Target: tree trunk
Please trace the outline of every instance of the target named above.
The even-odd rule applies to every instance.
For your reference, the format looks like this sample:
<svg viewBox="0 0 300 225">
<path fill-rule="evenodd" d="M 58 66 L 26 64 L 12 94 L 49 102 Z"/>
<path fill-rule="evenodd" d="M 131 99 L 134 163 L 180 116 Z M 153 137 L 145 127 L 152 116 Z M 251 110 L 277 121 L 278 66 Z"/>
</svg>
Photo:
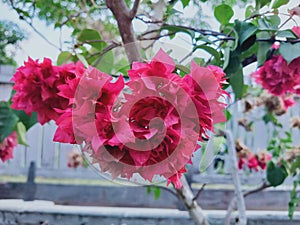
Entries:
<svg viewBox="0 0 300 225">
<path fill-rule="evenodd" d="M 134 33 L 132 23 L 132 19 L 133 19 L 135 15 L 131 14 L 135 11 L 135 9 L 129 10 L 126 4 L 123 0 L 106 0 L 106 4 L 109 9 L 111 10 L 117 21 L 118 27 L 127 56 L 128 60 L 129 60 L 130 64 L 135 61 L 142 61 L 142 59 L 139 52 Z M 136 3 L 134 4 L 137 8 Z M 136 0 L 135 3 L 136 2 L 140 2 Z"/>
</svg>

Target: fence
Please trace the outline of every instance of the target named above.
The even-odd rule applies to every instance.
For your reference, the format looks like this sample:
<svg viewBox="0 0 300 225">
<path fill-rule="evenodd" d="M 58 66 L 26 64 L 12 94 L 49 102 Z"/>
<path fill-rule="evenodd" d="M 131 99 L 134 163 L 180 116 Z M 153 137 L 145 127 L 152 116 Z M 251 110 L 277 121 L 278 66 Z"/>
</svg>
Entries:
<svg viewBox="0 0 300 225">
<path fill-rule="evenodd" d="M 36 162 L 37 170 L 37 176 L 67 178 L 100 178 L 99 174 L 90 169 L 83 168 L 79 168 L 75 170 L 67 167 L 67 162 L 68 154 L 73 150 L 74 146 L 66 144 L 56 143 L 52 140 L 56 127 L 54 123 L 49 123 L 48 125 L 42 126 L 38 124 L 31 128 L 27 134 L 27 138 L 29 143 L 29 147 L 19 146 L 14 150 L 14 159 L 4 164 L 0 163 L 0 174 L 11 175 L 26 175 L 31 161 Z M 224 168 L 221 172 L 214 169 L 214 162 L 216 151 L 213 141 L 210 141 L 206 147 L 205 156 L 201 150 L 196 155 L 196 165 L 201 167 L 203 172 L 199 173 L 198 167 L 193 169 L 195 173 L 191 176 L 193 181 L 203 183 L 232 183 L 228 176 L 230 167 L 227 163 L 228 154 L 221 156 L 225 163 Z M 253 128 L 254 132 L 248 134 L 244 128 L 238 125 L 237 120 L 241 115 L 242 105 L 238 103 L 230 107 L 233 114 L 233 119 L 227 124 L 227 128 L 232 130 L 235 138 L 239 137 L 252 149 L 262 149 L 266 148 L 268 141 L 272 135 L 273 127 L 260 120 L 254 121 Z M 0 100 L 8 100 L 12 85 L 9 81 L 13 70 L 8 67 L 0 67 Z M 259 183 L 264 175 L 263 171 L 251 175 L 242 177 L 242 183 Z M 299 114 L 299 104 L 290 111 L 288 115 L 281 116 L 280 121 L 284 123 L 285 127 L 289 127 L 289 120 L 290 116 Z M 293 138 L 298 145 L 299 143 L 300 131 L 293 130 Z M 263 112 L 258 110 L 255 116 L 260 119 Z M 219 143 L 217 151 L 223 146 Z"/>
</svg>

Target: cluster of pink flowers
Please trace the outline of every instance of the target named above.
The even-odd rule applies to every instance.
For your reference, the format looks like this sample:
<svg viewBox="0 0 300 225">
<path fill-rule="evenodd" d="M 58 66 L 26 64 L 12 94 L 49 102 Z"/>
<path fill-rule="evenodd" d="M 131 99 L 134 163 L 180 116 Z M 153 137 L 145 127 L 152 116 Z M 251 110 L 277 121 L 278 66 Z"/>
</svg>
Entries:
<svg viewBox="0 0 300 225">
<path fill-rule="evenodd" d="M 259 169 L 264 170 L 266 169 L 267 165 L 267 163 L 271 160 L 272 156 L 268 152 L 264 151 L 262 151 L 258 153 L 255 154 L 249 151 L 243 154 L 238 154 L 239 159 L 238 161 L 238 165 L 239 169 L 241 169 L 245 168 L 245 166 L 249 168 L 250 170 L 252 169 L 256 171 L 259 171 Z"/>
<path fill-rule="evenodd" d="M 17 145 L 18 144 L 17 135 L 15 131 L 13 131 L 10 135 L 6 137 L 2 143 L 0 143 L 0 157 L 3 162 L 4 162 L 9 159 L 13 158 L 13 151 L 14 149 Z"/>
<path fill-rule="evenodd" d="M 12 108 L 24 111 L 29 114 L 33 112 L 37 112 L 39 123 L 44 124 L 52 120 L 57 120 L 64 110 L 69 107 L 69 102 L 67 98 L 58 95 L 59 89 L 60 86 L 70 82 L 70 80 L 82 75 L 85 70 L 81 63 L 73 64 L 69 64 L 62 66 L 53 66 L 51 60 L 46 58 L 40 63 L 36 60 L 29 58 L 28 62 L 25 62 L 24 66 L 18 68 L 13 77 L 14 84 L 13 88 L 16 92 L 12 100 Z"/>
<path fill-rule="evenodd" d="M 258 84 L 259 84 L 270 93 L 273 95 L 281 97 L 283 102 L 286 109 L 294 104 L 292 97 L 295 94 L 300 94 L 300 66 L 299 68 L 300 61 L 300 57 L 295 59 L 288 64 L 286 60 L 279 54 L 272 57 L 272 58 L 265 62 L 265 64 L 252 74 L 252 76 Z"/>
<path fill-rule="evenodd" d="M 295 34 L 299 37 L 297 38 L 300 38 L 300 26 L 294 26 L 294 28 L 293 26 L 291 30 L 295 33 L 293 34 Z"/>
<path fill-rule="evenodd" d="M 92 163 L 99 164 L 101 171 L 108 172 L 114 177 L 132 178 L 133 174 L 138 174 L 146 180 L 152 181 L 155 175 L 163 176 L 177 188 L 181 187 L 180 178 L 185 171 L 185 165 L 190 162 L 194 151 L 198 148 L 197 141 L 207 136 L 207 131 L 213 131 L 213 124 L 226 121 L 223 112 L 226 105 L 220 99 L 226 92 L 222 91 L 222 86 L 225 82 L 224 72 L 217 66 L 201 67 L 194 63 L 191 64 L 191 72 L 181 79 L 175 72 L 175 63 L 166 53 L 160 50 L 151 62 L 145 63 L 137 62 L 133 63 L 132 69 L 127 72 L 131 80 L 126 83 L 121 75 L 114 83 L 111 76 L 91 67 L 85 70 L 81 64 L 71 64 L 61 67 L 52 66 L 48 59 L 40 64 L 36 61 L 31 60 L 18 70 L 14 78 L 15 84 L 14 88 L 17 92 L 13 99 L 13 108 L 22 109 L 29 113 L 36 111 L 39 116 L 39 122 L 44 123 L 50 120 L 54 120 L 58 126 L 54 137 L 55 141 L 70 143 L 85 144 L 84 150 L 94 159 Z"/>
</svg>

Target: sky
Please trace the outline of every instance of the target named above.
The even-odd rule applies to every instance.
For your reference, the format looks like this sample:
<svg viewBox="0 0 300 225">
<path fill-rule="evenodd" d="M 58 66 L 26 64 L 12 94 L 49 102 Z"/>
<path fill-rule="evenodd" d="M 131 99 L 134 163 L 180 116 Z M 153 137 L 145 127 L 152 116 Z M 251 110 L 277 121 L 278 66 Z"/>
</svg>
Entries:
<svg viewBox="0 0 300 225">
<path fill-rule="evenodd" d="M 44 40 L 28 25 L 23 21 L 19 20 L 17 13 L 9 8 L 9 7 L 0 0 L 0 20 L 8 20 L 12 21 L 16 23 L 26 32 L 27 40 L 22 41 L 20 44 L 20 49 L 16 52 L 15 59 L 19 66 L 23 64 L 24 60 L 27 60 L 28 56 L 34 59 L 40 59 L 44 57 L 48 57 L 55 61 L 59 53 L 59 50 L 50 45 Z M 59 29 L 54 30 L 51 26 L 46 26 L 45 22 L 34 19 L 34 26 L 44 35 L 50 40 L 57 45 L 59 45 L 60 34 L 62 35 L 62 40 L 67 41 L 71 41 L 71 30 L 66 28 L 63 29 L 61 34 Z M 184 36 L 180 36 L 170 42 L 164 43 L 176 47 L 178 54 L 182 55 L 181 51 L 187 51 L 191 46 L 184 40 L 185 38 Z M 287 6 L 280 8 L 281 11 L 287 13 L 287 10 L 293 8 L 299 4 L 299 0 L 290 0 Z M 192 17 L 195 13 L 192 7 L 187 7 L 184 11 L 185 15 Z M 234 9 L 235 13 L 235 17 L 239 17 L 244 14 L 244 9 L 240 9 L 236 7 Z M 209 7 L 205 8 L 204 6 L 203 12 L 208 16 L 214 14 L 211 12 Z M 69 45 L 65 43 L 61 43 L 63 48 L 65 51 Z M 296 25 L 291 22 L 285 25 L 285 27 Z M 218 24 L 212 24 L 212 28 L 216 27 L 216 31 Z M 300 17 L 297 18 L 298 25 L 300 25 Z M 143 27 L 137 23 L 136 26 L 141 26 L 140 29 L 143 30 Z M 178 9 L 182 10 L 179 4 Z"/>
</svg>

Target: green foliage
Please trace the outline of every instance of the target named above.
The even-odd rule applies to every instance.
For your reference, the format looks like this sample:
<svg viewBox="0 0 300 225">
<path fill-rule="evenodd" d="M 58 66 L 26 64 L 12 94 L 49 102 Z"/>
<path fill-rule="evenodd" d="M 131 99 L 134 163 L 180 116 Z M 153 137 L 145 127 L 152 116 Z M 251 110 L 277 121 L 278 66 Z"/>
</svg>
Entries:
<svg viewBox="0 0 300 225">
<path fill-rule="evenodd" d="M 267 179 L 270 184 L 275 187 L 283 183 L 286 178 L 288 175 L 287 171 L 284 165 L 277 165 L 272 161 L 270 161 L 267 166 Z"/>
<path fill-rule="evenodd" d="M 83 43 L 89 44 L 90 45 L 97 49 L 97 50 L 102 51 L 104 43 L 101 39 L 102 39 L 99 32 L 97 30 L 91 29 L 83 29 L 79 34 L 77 38 L 77 40 Z"/>
<path fill-rule="evenodd" d="M 272 8 L 275 9 L 279 8 L 279 7 L 288 3 L 290 1 L 288 0 L 275 0 L 273 3 Z"/>
<path fill-rule="evenodd" d="M 24 33 L 18 26 L 18 25 L 12 22 L 8 21 L 0 21 L 0 65 L 16 65 L 16 64 L 13 58 L 7 54 L 7 47 L 13 45 L 17 44 L 17 43 L 25 38 Z"/>
<path fill-rule="evenodd" d="M 4 101 L 0 102 L 0 143 L 2 143 L 7 136 L 11 134 L 11 133 L 15 128 L 16 125 L 19 119 L 18 118 L 13 112 L 11 108 L 9 106 L 7 102 L 2 102 Z"/>
<path fill-rule="evenodd" d="M 286 43 L 284 42 L 280 44 L 279 52 L 288 63 L 289 63 L 296 58 L 298 58 L 300 55 L 300 43 L 290 44 L 292 43 Z"/>
<path fill-rule="evenodd" d="M 66 63 L 70 62 L 72 59 L 72 54 L 70 52 L 66 51 L 62 51 L 58 56 L 56 65 L 57 64 L 59 66 Z"/>
<path fill-rule="evenodd" d="M 297 188 L 300 182 L 300 177 L 298 177 L 297 180 L 295 180 L 293 184 L 293 188 L 291 192 L 290 191 L 290 196 L 289 207 L 288 214 L 291 220 L 292 218 L 293 220 L 293 216 L 295 211 L 298 206 L 298 205 L 300 202 L 300 197 L 298 197 L 298 193 Z"/>
<path fill-rule="evenodd" d="M 190 1 L 191 0 L 181 0 L 181 2 L 184 8 L 187 6 L 188 6 L 188 5 Z"/>
<path fill-rule="evenodd" d="M 28 143 L 26 139 L 26 128 L 24 124 L 22 122 L 18 122 L 16 126 L 16 131 L 18 139 L 18 144 L 25 145 L 25 146 L 29 146 Z"/>
<path fill-rule="evenodd" d="M 218 5 L 220 6 L 215 7 L 214 11 L 214 15 L 217 20 L 223 25 L 228 23 L 232 17 L 233 17 L 234 13 L 232 9 L 229 5 L 224 4 Z"/>
<path fill-rule="evenodd" d="M 152 191 L 153 193 L 155 201 L 156 200 L 160 198 L 161 194 L 161 189 L 160 187 L 152 186 L 147 186 L 147 194 L 151 194 Z"/>
</svg>

